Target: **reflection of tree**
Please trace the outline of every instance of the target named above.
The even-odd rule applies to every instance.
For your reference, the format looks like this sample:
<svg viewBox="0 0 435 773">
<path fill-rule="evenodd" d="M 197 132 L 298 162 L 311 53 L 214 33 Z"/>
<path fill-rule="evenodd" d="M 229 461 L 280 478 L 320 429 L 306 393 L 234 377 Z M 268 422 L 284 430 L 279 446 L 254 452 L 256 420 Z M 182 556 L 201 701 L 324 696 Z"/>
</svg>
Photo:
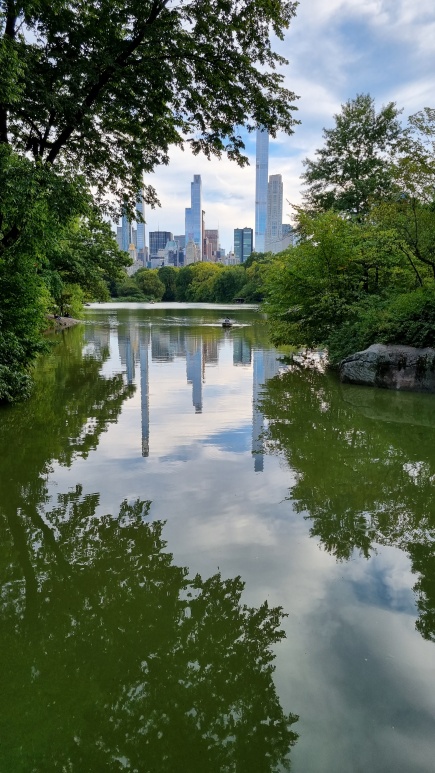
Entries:
<svg viewBox="0 0 435 773">
<path fill-rule="evenodd" d="M 199 577 L 189 579 L 185 568 L 175 566 L 162 538 L 163 523 L 146 520 L 150 502 L 123 503 L 118 515 L 97 517 L 99 493 L 84 495 L 81 486 L 57 496 L 54 506 L 48 496 L 47 477 L 54 459 L 68 466 L 76 455 L 86 457 L 110 422 L 116 421 L 124 400 L 133 392 L 120 375 L 105 378 L 99 373 L 105 355 L 82 356 L 82 333 L 75 329 L 66 336 L 63 349 L 40 365 L 34 398 L 25 405 L 3 411 L 0 432 L 1 463 L 0 490 L 0 648 L 2 656 L 2 698 L 0 712 L 0 770 L 24 773 L 31 771 L 185 771 L 273 771 L 288 767 L 288 754 L 297 737 L 290 727 L 297 717 L 284 715 L 274 688 L 272 645 L 282 638 L 280 609 L 248 608 L 241 603 L 242 580 L 224 580 L 218 575 L 204 581 Z"/>
<path fill-rule="evenodd" d="M 283 453 L 297 474 L 297 482 L 290 491 L 297 512 L 307 512 L 312 522 L 311 535 L 318 537 L 325 548 L 340 560 L 348 560 L 355 549 L 368 558 L 376 543 L 400 547 L 410 555 L 413 570 L 421 576 L 415 588 L 421 616 L 416 626 L 425 637 L 435 641 L 435 558 L 433 548 L 435 533 L 435 512 L 433 506 L 433 483 L 435 479 L 435 422 L 429 420 L 431 411 L 425 414 L 427 395 L 399 395 L 371 390 L 344 392 L 335 379 L 310 370 L 294 370 L 282 378 L 268 381 L 260 408 L 270 421 L 265 440 L 268 451 Z"/>
<path fill-rule="evenodd" d="M 133 387 L 126 386 L 121 375 L 105 378 L 100 375 L 101 366 L 108 353 L 83 355 L 83 330 L 76 328 L 67 332 L 62 343 L 57 346 L 52 356 L 44 358 L 35 374 L 35 387 L 33 397 L 22 405 L 1 409 L 0 439 L 0 531 L 8 534 L 12 542 L 12 552 L 18 556 L 25 581 L 25 592 L 28 616 L 34 615 L 37 593 L 37 585 L 28 545 L 28 530 L 38 530 L 53 558 L 61 565 L 64 561 L 58 550 L 55 532 L 43 517 L 46 494 L 46 477 L 54 460 L 69 466 L 76 455 L 85 457 L 97 446 L 99 437 L 111 422 L 116 421 L 124 401 L 134 391 Z M 17 519 L 17 513 L 21 513 L 23 518 Z"/>
<path fill-rule="evenodd" d="M 186 771 L 274 771 L 288 767 L 288 753 L 297 736 L 290 728 L 296 717 L 284 715 L 274 688 L 271 646 L 282 638 L 280 609 L 249 608 L 241 603 L 242 580 L 223 580 L 218 574 L 205 581 L 198 576 L 189 581 L 186 569 L 175 566 L 162 538 L 162 523 L 146 521 L 150 502 L 123 503 L 118 516 L 95 517 L 98 495 L 83 496 L 80 487 L 58 498 L 57 506 L 44 517 L 57 535 L 58 556 L 31 519 L 21 516 L 38 599 L 38 610 L 30 624 L 24 613 L 23 578 L 25 570 L 17 550 L 6 547 L 7 576 L 2 601 L 1 651 L 8 657 L 8 669 L 3 671 L 1 724 L 5 729 L 1 769 L 19 771 L 75 770 Z"/>
</svg>

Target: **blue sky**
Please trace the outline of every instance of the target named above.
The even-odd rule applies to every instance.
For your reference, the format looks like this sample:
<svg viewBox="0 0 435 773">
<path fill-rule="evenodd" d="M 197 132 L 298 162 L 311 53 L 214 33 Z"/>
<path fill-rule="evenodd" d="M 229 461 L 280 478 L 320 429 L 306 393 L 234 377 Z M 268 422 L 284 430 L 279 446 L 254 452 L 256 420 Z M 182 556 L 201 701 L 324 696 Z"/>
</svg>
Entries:
<svg viewBox="0 0 435 773">
<path fill-rule="evenodd" d="M 277 41 L 276 49 L 290 61 L 283 71 L 287 87 L 300 96 L 296 117 L 302 122 L 291 136 L 280 134 L 270 145 L 269 174 L 283 174 L 284 197 L 293 203 L 300 203 L 302 162 L 305 157 L 312 157 L 316 148 L 322 146 L 322 128 L 334 126 L 333 115 L 340 111 L 340 105 L 358 93 L 370 93 L 378 106 L 394 100 L 402 111 L 403 120 L 424 107 L 435 107 L 435 5 L 433 0 L 316 0 L 301 0 L 297 15 L 283 41 Z M 226 159 L 209 161 L 202 157 L 193 157 L 188 150 L 173 149 L 170 166 L 159 169 L 146 181 L 156 186 L 163 208 L 146 212 L 147 230 L 169 230 L 175 233 L 184 233 L 184 208 L 189 205 L 190 183 L 194 174 L 201 174 L 206 228 L 219 228 L 221 245 L 228 250 L 232 247 L 234 227 L 254 227 L 255 169 L 255 144 L 250 141 L 247 149 L 252 164 L 244 170 Z M 289 221 L 290 207 L 285 205 L 283 221 Z"/>
</svg>

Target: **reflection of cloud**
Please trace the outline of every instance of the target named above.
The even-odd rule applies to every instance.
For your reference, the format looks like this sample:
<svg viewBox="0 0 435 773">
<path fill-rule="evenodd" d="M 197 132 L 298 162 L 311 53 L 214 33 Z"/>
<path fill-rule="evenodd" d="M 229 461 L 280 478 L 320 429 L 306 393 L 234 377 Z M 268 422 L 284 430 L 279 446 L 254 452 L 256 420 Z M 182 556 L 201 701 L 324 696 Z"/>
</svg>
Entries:
<svg viewBox="0 0 435 773">
<path fill-rule="evenodd" d="M 208 576 L 219 568 L 227 578 L 240 574 L 246 582 L 244 602 L 256 606 L 266 598 L 271 605 L 281 604 L 289 615 L 284 624 L 288 638 L 279 647 L 275 677 L 282 704 L 301 713 L 301 740 L 293 755 L 295 771 L 323 770 L 348 773 L 351 759 L 352 769 L 380 773 L 393 769 L 397 773 L 432 773 L 434 749 L 433 732 L 433 674 L 435 670 L 435 648 L 414 631 L 416 612 L 410 588 L 415 584 L 408 559 L 398 550 L 380 546 L 370 562 L 355 554 L 349 562 L 339 564 L 308 535 L 312 523 L 301 513 L 294 513 L 286 497 L 297 476 L 279 456 L 268 456 L 264 474 L 255 476 L 250 448 L 241 448 L 244 429 L 252 426 L 253 365 L 233 367 L 233 351 L 229 339 L 219 351 L 219 366 L 205 371 L 204 398 L 206 413 L 195 415 L 192 410 L 192 389 L 186 382 L 186 363 L 182 357 L 150 362 L 151 455 L 144 463 L 140 447 L 140 400 L 138 392 L 128 401 L 120 418 L 101 438 L 99 448 L 67 469 L 56 466 L 49 482 L 53 491 L 66 490 L 81 481 L 84 493 L 101 491 L 100 514 L 114 510 L 122 497 L 152 499 L 152 518 L 166 520 L 165 538 L 177 564 L 189 566 L 191 574 Z"/>
<path fill-rule="evenodd" d="M 216 446 L 219 450 L 224 452 L 226 451 L 234 453 L 243 453 L 248 451 L 250 447 L 252 430 L 251 425 L 249 424 L 239 428 L 232 427 L 229 429 L 216 432 L 204 439 L 204 444 Z"/>
</svg>

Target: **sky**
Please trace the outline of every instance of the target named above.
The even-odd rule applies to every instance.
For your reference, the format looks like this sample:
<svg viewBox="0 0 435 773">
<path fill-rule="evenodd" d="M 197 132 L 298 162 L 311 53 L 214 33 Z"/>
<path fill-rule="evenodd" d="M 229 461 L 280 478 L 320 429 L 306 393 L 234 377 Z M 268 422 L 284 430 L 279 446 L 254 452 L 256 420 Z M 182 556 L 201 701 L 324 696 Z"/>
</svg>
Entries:
<svg viewBox="0 0 435 773">
<path fill-rule="evenodd" d="M 286 86 L 298 96 L 296 117 L 301 122 L 290 136 L 281 133 L 270 142 L 269 174 L 283 174 L 284 200 L 283 222 L 291 222 L 291 205 L 301 202 L 301 180 L 304 157 L 314 158 L 315 149 L 323 146 L 322 129 L 334 126 L 334 118 L 343 103 L 361 93 L 369 93 L 375 100 L 377 109 L 393 100 L 403 109 L 402 120 L 425 107 L 435 107 L 435 4 L 432 0 L 309 0 L 300 0 L 297 14 L 283 41 L 277 41 L 276 50 L 290 62 L 283 70 Z M 167 230 L 177 234 L 184 234 L 184 210 L 190 203 L 190 184 L 194 174 L 201 174 L 205 228 L 219 228 L 221 246 L 228 250 L 233 248 L 233 228 L 254 227 L 255 193 L 255 135 L 249 135 L 246 149 L 251 165 L 242 169 L 225 158 L 209 161 L 201 156 L 194 157 L 188 150 L 173 149 L 169 166 L 159 168 L 145 180 L 156 188 L 162 207 L 155 210 L 146 210 L 146 230 Z"/>
</svg>

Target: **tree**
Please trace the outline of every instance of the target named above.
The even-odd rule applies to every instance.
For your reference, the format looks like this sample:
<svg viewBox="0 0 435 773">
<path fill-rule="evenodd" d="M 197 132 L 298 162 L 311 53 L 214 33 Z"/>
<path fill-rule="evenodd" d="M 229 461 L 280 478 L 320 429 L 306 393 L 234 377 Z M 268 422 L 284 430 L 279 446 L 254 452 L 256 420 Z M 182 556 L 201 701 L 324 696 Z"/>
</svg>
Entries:
<svg viewBox="0 0 435 773">
<path fill-rule="evenodd" d="M 144 268 L 137 271 L 133 278 L 133 279 L 140 290 L 146 298 L 151 298 L 157 300 L 161 300 L 165 291 L 165 286 L 159 278 L 157 269 L 148 269 Z"/>
<path fill-rule="evenodd" d="M 237 297 L 246 280 L 245 271 L 242 265 L 238 266 L 230 266 L 224 267 L 214 282 L 214 288 L 215 300 L 222 303 L 231 302 Z"/>
<path fill-rule="evenodd" d="M 216 2 L 212 0 L 128 0 L 91 0 L 87 3 L 61 0 L 55 4 L 0 0 L 0 60 L 1 66 L 0 143 L 32 158 L 35 165 L 55 165 L 65 171 L 83 173 L 99 199 L 107 203 L 114 194 L 132 216 L 137 195 L 143 187 L 143 173 L 150 173 L 157 164 L 168 163 L 168 147 L 188 143 L 194 152 L 220 156 L 223 152 L 241 164 L 248 163 L 237 126 L 247 125 L 249 130 L 262 125 L 274 135 L 277 129 L 292 132 L 295 95 L 283 86 L 283 76 L 276 71 L 286 61 L 273 50 L 272 34 L 281 39 L 295 12 L 297 3 L 284 0 L 271 4 L 267 0 Z M 3 249 L 19 237 L 20 227 L 17 221 L 1 234 L 0 245 Z M 145 200 L 152 204 L 157 200 L 151 185 L 144 187 Z"/>
<path fill-rule="evenodd" d="M 34 396 L 18 411 L 6 410 L 0 425 L 0 453 L 4 451 L 0 481 L 0 652 L 7 654 L 8 666 L 2 685 L 0 724 L 5 741 L 0 748 L 0 770 L 83 770 L 236 771 L 254 769 L 270 773 L 284 769 L 296 737 L 291 724 L 297 719 L 283 710 L 273 681 L 274 646 L 283 638 L 281 609 L 263 603 L 256 609 L 243 604 L 241 578 L 188 576 L 188 569 L 175 563 L 163 535 L 164 522 L 149 519 L 150 501 L 122 501 L 111 514 L 98 512 L 100 493 L 85 493 L 80 483 L 50 497 L 47 476 L 54 462 L 69 467 L 75 457 L 87 458 L 109 423 L 117 421 L 123 403 L 134 393 L 136 387 L 127 385 L 121 373 L 109 376 L 101 370 L 108 353 L 104 336 L 94 352 L 83 353 L 83 329 L 75 328 L 63 341 L 65 357 L 47 357 L 37 372 Z"/>
<path fill-rule="evenodd" d="M 162 298 L 163 301 L 175 301 L 176 297 L 176 282 L 178 269 L 172 266 L 164 266 L 158 269 L 158 276 L 160 280 L 165 286 L 165 290 L 164 294 Z"/>
<path fill-rule="evenodd" d="M 373 99 L 367 94 L 359 94 L 355 99 L 347 101 L 342 107 L 341 113 L 335 115 L 335 128 L 322 130 L 325 141 L 324 146 L 316 151 L 316 160 L 306 159 L 304 163 L 306 171 L 301 176 L 306 185 L 305 200 L 307 208 L 317 211 L 332 209 L 362 218 L 368 212 L 372 201 L 389 195 L 394 186 L 391 171 L 392 157 L 398 148 L 403 132 L 398 117 L 400 113 L 393 101 L 389 103 L 376 113 Z"/>
<path fill-rule="evenodd" d="M 273 35 L 282 38 L 295 13 L 297 3 L 290 0 L 227 0 L 102 0 L 57 0 L 54 4 L 24 0 L 0 0 L 0 259 L 0 272 L 8 281 L 16 273 L 12 299 L 22 277 L 38 270 L 38 260 L 44 257 L 48 240 L 73 217 L 85 215 L 90 192 L 103 213 L 119 215 L 121 211 L 133 219 L 138 195 L 143 190 L 144 200 L 153 206 L 158 202 L 155 190 L 142 182 L 144 173 L 150 173 L 156 165 L 168 163 L 170 146 L 188 144 L 194 152 L 220 157 L 224 153 L 241 164 L 248 163 L 238 127 L 245 125 L 250 131 L 261 125 L 274 134 L 279 129 L 292 133 L 295 95 L 283 86 L 283 76 L 276 70 L 286 61 L 273 50 Z M 41 345 L 41 333 L 48 300 L 42 278 L 31 278 L 32 293 L 22 295 L 19 314 L 0 317 L 0 399 L 15 399 L 29 385 L 28 370 Z M 27 330 L 24 335 L 19 316 L 27 317 Z M 29 306 L 38 310 L 37 316 L 29 314 Z"/>
<path fill-rule="evenodd" d="M 290 344 L 307 346 L 328 345 L 332 336 L 350 321 L 361 320 L 362 311 L 371 308 L 372 299 L 382 299 L 388 290 L 413 288 L 414 275 L 397 246 L 395 232 L 369 223 L 360 223 L 344 218 L 338 213 L 331 211 L 313 217 L 300 210 L 299 219 L 300 243 L 272 260 L 265 276 L 266 292 L 266 307 L 272 323 L 272 334 L 275 340 Z"/>
<path fill-rule="evenodd" d="M 199 262 L 192 264 L 192 280 L 186 291 L 186 300 L 193 302 L 216 302 L 215 284 L 217 279 L 224 270 L 222 265 L 209 262 Z"/>
<path fill-rule="evenodd" d="M 125 274 L 123 268 L 131 263 L 128 253 L 120 251 L 109 224 L 101 220 L 94 208 L 90 208 L 88 216 L 72 218 L 60 232 L 58 238 L 47 247 L 47 268 L 43 271 L 43 275 L 55 300 L 59 305 L 65 285 L 74 285 L 79 287 L 88 299 L 106 300 L 108 295 L 107 282 L 121 279 Z"/>
</svg>

